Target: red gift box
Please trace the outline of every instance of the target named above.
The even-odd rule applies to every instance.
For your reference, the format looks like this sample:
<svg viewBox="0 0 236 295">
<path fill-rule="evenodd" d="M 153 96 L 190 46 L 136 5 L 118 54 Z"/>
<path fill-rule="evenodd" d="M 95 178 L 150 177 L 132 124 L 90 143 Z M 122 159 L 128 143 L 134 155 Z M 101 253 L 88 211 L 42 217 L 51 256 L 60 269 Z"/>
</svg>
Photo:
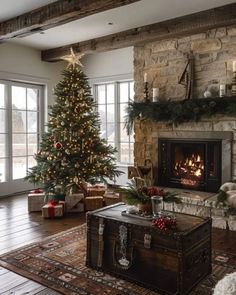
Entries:
<svg viewBox="0 0 236 295">
<path fill-rule="evenodd" d="M 65 209 L 65 202 L 63 201 L 49 201 L 47 204 L 42 207 L 42 215 L 44 218 L 48 218 L 61 217 L 64 215 Z"/>
</svg>

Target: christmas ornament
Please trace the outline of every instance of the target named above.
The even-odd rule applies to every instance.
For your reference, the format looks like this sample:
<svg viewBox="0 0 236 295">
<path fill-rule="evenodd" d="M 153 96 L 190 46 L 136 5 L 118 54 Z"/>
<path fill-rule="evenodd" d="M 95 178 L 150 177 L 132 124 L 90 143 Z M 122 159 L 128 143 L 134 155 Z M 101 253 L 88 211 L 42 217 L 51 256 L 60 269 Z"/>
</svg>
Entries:
<svg viewBox="0 0 236 295">
<path fill-rule="evenodd" d="M 62 148 L 62 144 L 60 142 L 56 142 L 54 146 L 57 150 L 60 150 Z"/>
</svg>

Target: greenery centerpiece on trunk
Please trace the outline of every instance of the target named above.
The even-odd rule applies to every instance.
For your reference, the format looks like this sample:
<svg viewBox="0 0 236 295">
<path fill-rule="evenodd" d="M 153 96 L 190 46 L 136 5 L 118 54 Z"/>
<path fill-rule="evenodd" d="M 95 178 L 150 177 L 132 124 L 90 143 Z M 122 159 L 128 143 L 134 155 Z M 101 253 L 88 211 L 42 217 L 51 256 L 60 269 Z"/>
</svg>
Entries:
<svg viewBox="0 0 236 295">
<path fill-rule="evenodd" d="M 139 208 L 144 208 L 143 211 L 145 211 L 146 210 L 149 214 L 152 207 L 151 197 L 155 196 L 160 197 L 160 198 L 163 202 L 172 203 L 170 202 L 178 203 L 182 203 L 181 198 L 177 196 L 178 195 L 174 192 L 169 192 L 155 186 L 148 186 L 145 184 L 141 185 L 137 185 L 134 179 L 129 182 L 126 187 L 121 188 L 120 191 L 126 200 L 127 204 L 132 205 L 138 205 Z"/>
<path fill-rule="evenodd" d="M 64 193 L 72 190 L 74 191 L 85 190 L 87 183 L 105 182 L 109 179 L 113 179 L 121 173 L 117 168 L 115 164 L 115 154 L 116 150 L 103 139 L 100 138 L 100 123 L 96 105 L 91 95 L 87 78 L 83 72 L 79 67 L 81 64 L 78 57 L 71 51 L 71 55 L 66 58 L 69 62 L 68 68 L 63 73 L 63 80 L 58 83 L 55 88 L 55 103 L 50 109 L 48 126 L 48 130 L 42 136 L 39 150 L 35 157 L 37 165 L 29 169 L 26 179 L 30 182 L 36 184 L 42 184 L 47 192 L 54 192 L 57 186 L 61 186 Z"/>
</svg>

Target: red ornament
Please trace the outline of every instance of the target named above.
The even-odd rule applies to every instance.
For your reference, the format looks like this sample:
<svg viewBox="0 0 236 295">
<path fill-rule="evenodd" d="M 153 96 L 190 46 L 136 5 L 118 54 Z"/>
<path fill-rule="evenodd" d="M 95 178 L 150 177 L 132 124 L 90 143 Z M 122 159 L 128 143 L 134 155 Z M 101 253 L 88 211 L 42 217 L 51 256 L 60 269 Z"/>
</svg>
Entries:
<svg viewBox="0 0 236 295">
<path fill-rule="evenodd" d="M 54 146 L 57 150 L 60 150 L 62 148 L 62 144 L 60 142 L 56 142 Z"/>
<path fill-rule="evenodd" d="M 55 136 L 53 135 L 51 135 L 50 138 L 51 141 L 55 141 Z"/>
</svg>

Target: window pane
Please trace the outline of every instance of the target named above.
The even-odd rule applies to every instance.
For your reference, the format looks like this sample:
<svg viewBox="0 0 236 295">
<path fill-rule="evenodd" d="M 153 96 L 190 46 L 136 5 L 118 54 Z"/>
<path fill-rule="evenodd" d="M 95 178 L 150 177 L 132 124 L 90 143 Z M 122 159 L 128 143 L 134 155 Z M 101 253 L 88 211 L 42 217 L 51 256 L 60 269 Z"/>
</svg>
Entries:
<svg viewBox="0 0 236 295">
<path fill-rule="evenodd" d="M 134 98 L 134 82 L 130 82 L 130 97 L 129 97 L 132 101 Z"/>
<path fill-rule="evenodd" d="M 120 141 L 123 142 L 129 142 L 129 136 L 127 134 L 125 126 L 125 123 L 121 123 L 120 126 Z"/>
<path fill-rule="evenodd" d="M 111 104 L 107 105 L 107 122 L 114 123 L 115 121 L 115 115 L 114 108 L 114 104 Z"/>
<path fill-rule="evenodd" d="M 106 124 L 107 123 L 103 122 L 102 123 L 100 126 L 100 134 L 101 138 L 107 139 L 106 138 L 106 133 L 107 135 L 106 130 Z"/>
<path fill-rule="evenodd" d="M 26 134 L 13 134 L 13 139 L 12 137 L 13 142 L 12 147 L 13 156 L 18 156 L 27 155 L 26 142 Z"/>
<path fill-rule="evenodd" d="M 0 134 L 0 157 L 5 157 L 6 155 L 6 134 Z"/>
<path fill-rule="evenodd" d="M 28 126 L 27 131 L 30 132 L 37 132 L 37 112 L 27 112 L 28 118 L 27 124 Z"/>
<path fill-rule="evenodd" d="M 0 182 L 5 182 L 6 180 L 6 160 L 4 159 L 0 159 Z"/>
<path fill-rule="evenodd" d="M 0 84 L 0 108 L 5 108 L 5 85 L 4 84 Z"/>
<path fill-rule="evenodd" d="M 100 117 L 101 121 L 105 121 L 106 119 L 106 105 L 98 105 L 98 110 Z"/>
<path fill-rule="evenodd" d="M 13 158 L 13 165 L 12 169 L 13 173 L 13 179 L 20 179 L 25 177 L 26 175 L 26 168 L 27 170 L 26 162 L 27 158 L 25 157 L 16 157 L 18 158 Z"/>
<path fill-rule="evenodd" d="M 120 105 L 120 122 L 125 122 L 125 118 L 127 115 L 126 108 L 127 110 L 127 104 L 125 103 L 121 104 Z"/>
<path fill-rule="evenodd" d="M 123 83 L 120 83 L 120 102 L 128 102 L 129 95 L 128 88 L 129 90 L 128 85 L 129 83 L 127 82 Z"/>
<path fill-rule="evenodd" d="M 0 132 L 6 132 L 6 124 L 5 126 L 6 122 L 6 110 L 0 110 Z"/>
<path fill-rule="evenodd" d="M 114 84 L 108 84 L 107 87 L 107 103 L 114 103 Z"/>
<path fill-rule="evenodd" d="M 120 146 L 120 161 L 123 163 L 129 163 L 129 144 L 127 143 L 121 143 Z"/>
<path fill-rule="evenodd" d="M 108 123 L 107 126 L 107 139 L 108 141 L 112 141 L 112 143 L 115 139 L 115 124 L 111 123 Z"/>
<path fill-rule="evenodd" d="M 97 92 L 98 98 L 97 96 L 98 102 L 98 104 L 103 103 L 103 104 L 106 103 L 105 96 L 105 85 L 98 85 L 97 88 Z"/>
<path fill-rule="evenodd" d="M 38 147 L 37 142 L 37 138 L 38 138 L 37 134 L 28 134 L 28 155 L 35 155 L 33 154 L 37 153 Z"/>
<path fill-rule="evenodd" d="M 36 165 L 37 164 L 33 156 L 29 156 L 31 157 L 28 157 L 28 169 Z"/>
<path fill-rule="evenodd" d="M 12 112 L 12 126 L 13 132 L 26 132 L 26 111 L 22 111 L 14 110 Z"/>
<path fill-rule="evenodd" d="M 38 89 L 28 88 L 27 91 L 27 109 L 30 110 L 37 110 L 38 102 L 37 100 L 38 96 Z"/>
<path fill-rule="evenodd" d="M 12 108 L 15 109 L 26 109 L 26 89 L 25 87 L 13 86 L 12 87 Z"/>
</svg>

